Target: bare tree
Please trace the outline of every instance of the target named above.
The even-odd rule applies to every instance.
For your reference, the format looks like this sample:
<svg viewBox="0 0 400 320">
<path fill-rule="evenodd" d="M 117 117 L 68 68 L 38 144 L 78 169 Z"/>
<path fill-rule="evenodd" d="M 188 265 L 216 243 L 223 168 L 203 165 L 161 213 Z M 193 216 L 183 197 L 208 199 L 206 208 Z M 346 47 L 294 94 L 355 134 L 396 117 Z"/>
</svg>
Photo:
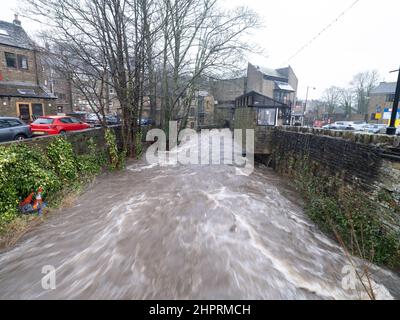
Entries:
<svg viewBox="0 0 400 320">
<path fill-rule="evenodd" d="M 360 73 L 354 76 L 353 80 L 351 84 L 355 92 L 357 101 L 357 110 L 359 114 L 364 114 L 364 115 L 368 114 L 368 98 L 372 89 L 378 85 L 379 81 L 379 73 L 375 70 L 371 71 L 368 71 Z"/>
<path fill-rule="evenodd" d="M 47 39 L 54 47 L 61 48 L 60 57 L 72 76 L 75 85 L 88 100 L 95 111 L 104 114 L 104 104 L 107 99 L 108 87 L 114 88 L 119 101 L 122 118 L 122 133 L 124 148 L 129 155 L 135 155 L 134 136 L 141 118 L 143 106 L 145 102 L 150 104 L 152 117 L 154 117 L 157 103 L 157 97 L 161 95 L 161 122 L 166 129 L 169 120 L 181 119 L 181 127 L 185 127 L 189 110 L 204 79 L 223 73 L 228 69 L 237 70 L 246 51 L 250 51 L 254 48 L 244 40 L 243 36 L 259 25 L 258 15 L 246 8 L 230 11 L 222 10 L 218 5 L 218 0 L 65 0 L 24 0 L 28 5 L 26 12 L 30 17 L 48 25 Z"/>
<path fill-rule="evenodd" d="M 353 89 L 351 88 L 341 88 L 340 91 L 340 105 L 344 112 L 346 117 L 346 119 L 350 119 L 353 112 L 353 106 L 355 98 L 355 93 Z"/>
<path fill-rule="evenodd" d="M 237 69 L 246 52 L 250 51 L 254 48 L 242 39 L 244 35 L 259 25 L 259 17 L 249 9 L 243 8 L 232 11 L 227 11 L 219 8 L 217 0 L 163 0 L 165 22 L 163 30 L 164 34 L 164 51 L 162 67 L 163 116 L 164 124 L 173 119 L 181 119 L 181 127 L 186 126 L 186 120 L 188 116 L 190 107 L 200 87 L 199 83 L 205 78 L 223 72 L 228 69 Z"/>
<path fill-rule="evenodd" d="M 100 95 L 99 101 L 103 101 L 104 88 L 113 87 L 118 98 L 122 115 L 122 133 L 124 148 L 128 155 L 135 155 L 133 134 L 137 125 L 140 111 L 143 104 L 145 57 L 145 35 L 149 38 L 150 30 L 149 22 L 150 11 L 154 7 L 149 0 L 65 0 L 60 2 L 55 0 L 27 0 L 29 16 L 46 23 L 51 27 L 48 40 L 61 47 L 69 58 L 64 61 L 72 72 L 77 86 L 80 90 L 85 92 L 89 102 L 93 101 L 86 91 Z"/>
<path fill-rule="evenodd" d="M 340 88 L 333 86 L 324 91 L 323 102 L 324 100 L 325 107 L 329 117 L 330 117 L 334 114 L 335 110 L 340 104 L 341 92 Z"/>
</svg>

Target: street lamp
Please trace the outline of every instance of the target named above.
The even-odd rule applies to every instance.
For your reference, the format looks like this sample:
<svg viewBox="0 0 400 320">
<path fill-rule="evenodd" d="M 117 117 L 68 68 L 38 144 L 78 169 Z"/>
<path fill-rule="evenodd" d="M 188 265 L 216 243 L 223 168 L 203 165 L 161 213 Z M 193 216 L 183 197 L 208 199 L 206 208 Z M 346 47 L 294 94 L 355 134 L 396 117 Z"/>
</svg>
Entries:
<svg viewBox="0 0 400 320">
<path fill-rule="evenodd" d="M 304 126 L 306 112 L 308 100 L 309 90 L 311 87 L 314 91 L 315 90 L 317 89 L 314 87 L 307 86 L 306 98 L 304 106 L 303 115 L 303 124 Z"/>
<path fill-rule="evenodd" d="M 396 133 L 396 122 L 397 118 L 398 108 L 400 97 L 400 69 L 398 70 L 391 71 L 391 73 L 398 72 L 398 78 L 396 88 L 395 96 L 393 104 L 392 113 L 389 127 L 387 129 L 387 134 L 390 135 L 395 135 Z"/>
</svg>

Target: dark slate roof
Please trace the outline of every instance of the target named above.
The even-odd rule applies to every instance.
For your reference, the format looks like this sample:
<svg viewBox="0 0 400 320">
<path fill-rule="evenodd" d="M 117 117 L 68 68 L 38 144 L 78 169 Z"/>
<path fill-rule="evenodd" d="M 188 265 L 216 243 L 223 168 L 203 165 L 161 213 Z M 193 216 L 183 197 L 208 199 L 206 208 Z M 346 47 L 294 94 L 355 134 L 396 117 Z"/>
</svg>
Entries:
<svg viewBox="0 0 400 320">
<path fill-rule="evenodd" d="M 381 82 L 378 87 L 374 88 L 371 92 L 371 95 L 390 94 L 395 94 L 396 88 L 396 82 L 391 82 L 389 83 L 385 82 Z"/>
<path fill-rule="evenodd" d="M 0 97 L 11 97 L 28 98 L 51 99 L 56 99 L 56 97 L 45 88 L 45 87 L 33 84 L 26 83 L 10 82 L 6 82 L 2 81 L 0 84 Z"/>
<path fill-rule="evenodd" d="M 268 108 L 272 108 L 270 107 L 277 108 L 286 108 L 289 106 L 272 98 L 264 95 L 260 93 L 253 90 L 236 98 L 236 101 L 246 97 L 251 96 L 255 98 L 253 102 L 253 104 L 249 105 L 249 107 Z"/>
<path fill-rule="evenodd" d="M 0 20 L 0 44 L 20 48 L 33 50 L 33 44 L 31 40 L 25 31 L 22 27 L 11 23 Z M 1 31 L 6 31 L 4 32 L 9 35 L 4 35 Z"/>
</svg>

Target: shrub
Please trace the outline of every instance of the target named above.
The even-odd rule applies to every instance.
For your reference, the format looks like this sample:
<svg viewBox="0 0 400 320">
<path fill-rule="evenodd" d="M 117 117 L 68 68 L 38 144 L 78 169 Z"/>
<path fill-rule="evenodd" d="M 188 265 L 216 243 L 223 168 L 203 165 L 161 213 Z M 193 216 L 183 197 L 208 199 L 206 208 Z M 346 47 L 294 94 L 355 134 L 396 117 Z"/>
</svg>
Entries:
<svg viewBox="0 0 400 320">
<path fill-rule="evenodd" d="M 65 196 L 61 191 L 71 186 L 75 186 L 80 185 L 92 177 L 100 173 L 107 162 L 106 152 L 98 151 L 93 139 L 88 140 L 88 151 L 86 155 L 77 156 L 74 152 L 71 143 L 62 137 L 58 137 L 43 150 L 37 147 L 29 147 L 24 144 L 14 144 L 0 147 L 0 233 L 4 231 L 7 225 L 18 216 L 18 204 L 32 192 L 42 186 L 46 198 L 50 201 L 58 202 L 57 196 Z M 121 159 L 116 146 L 115 134 L 111 133 L 108 137 L 114 145 L 109 150 L 117 152 L 112 154 L 112 160 L 119 159 L 114 165 L 121 166 Z"/>
</svg>

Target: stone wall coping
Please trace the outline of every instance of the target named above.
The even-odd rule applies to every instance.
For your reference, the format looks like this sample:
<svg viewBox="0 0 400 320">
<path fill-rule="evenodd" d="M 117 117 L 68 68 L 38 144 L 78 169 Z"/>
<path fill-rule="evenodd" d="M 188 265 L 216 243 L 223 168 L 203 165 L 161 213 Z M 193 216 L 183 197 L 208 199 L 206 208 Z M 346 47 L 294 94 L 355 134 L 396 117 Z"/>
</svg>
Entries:
<svg viewBox="0 0 400 320">
<path fill-rule="evenodd" d="M 51 139 L 52 140 L 60 136 L 61 135 L 47 135 L 43 136 L 40 136 L 27 139 L 20 141 L 12 141 L 4 142 L 0 143 L 0 146 L 6 146 L 11 145 L 17 143 L 36 143 L 34 142 L 41 143 L 46 143 L 47 140 L 50 144 Z M 77 136 L 79 136 L 86 133 L 90 133 L 103 130 L 103 128 L 101 127 L 94 127 L 96 128 L 91 128 L 83 130 L 67 132 L 66 134 L 66 138 L 73 138 Z M 112 125 L 114 126 L 109 126 L 109 128 L 117 128 L 121 126 L 119 125 Z"/>
<path fill-rule="evenodd" d="M 287 126 L 280 126 L 278 127 L 274 127 L 274 129 L 291 132 L 307 134 L 319 135 L 342 139 L 362 144 L 373 145 L 377 147 L 389 147 L 400 148 L 400 136 L 392 136 L 384 134 L 373 134 L 363 133 L 348 131 L 330 130 L 318 128 L 301 127 Z"/>
</svg>

